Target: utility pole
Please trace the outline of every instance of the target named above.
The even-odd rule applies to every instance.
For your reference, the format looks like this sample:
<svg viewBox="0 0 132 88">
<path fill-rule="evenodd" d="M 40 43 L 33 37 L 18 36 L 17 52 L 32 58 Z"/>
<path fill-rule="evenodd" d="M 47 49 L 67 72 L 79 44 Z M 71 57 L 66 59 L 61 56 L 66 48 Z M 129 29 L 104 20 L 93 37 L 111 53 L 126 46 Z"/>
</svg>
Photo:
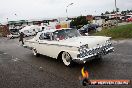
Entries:
<svg viewBox="0 0 132 88">
<path fill-rule="evenodd" d="M 18 18 L 16 13 L 14 14 L 16 18 L 16 21 L 18 21 Z"/>
<path fill-rule="evenodd" d="M 67 19 L 68 21 L 68 8 L 69 6 L 74 4 L 75 3 L 70 3 L 70 4 L 66 6 L 66 7 Z"/>
<path fill-rule="evenodd" d="M 8 25 L 8 18 L 6 18 L 7 22 Z"/>
<path fill-rule="evenodd" d="M 116 16 L 116 26 L 118 26 L 118 23 L 117 14 L 118 16 L 117 11 L 117 1 L 115 0 L 115 8 L 116 14 L 115 12 Z"/>
</svg>

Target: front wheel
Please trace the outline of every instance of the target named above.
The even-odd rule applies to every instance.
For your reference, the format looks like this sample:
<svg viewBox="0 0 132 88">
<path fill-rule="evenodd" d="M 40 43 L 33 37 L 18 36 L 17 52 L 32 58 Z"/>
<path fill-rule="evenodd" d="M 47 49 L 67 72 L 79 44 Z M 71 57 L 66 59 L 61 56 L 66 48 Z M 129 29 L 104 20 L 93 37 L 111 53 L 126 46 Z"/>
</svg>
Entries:
<svg viewBox="0 0 132 88">
<path fill-rule="evenodd" d="M 63 52 L 62 55 L 62 59 L 63 63 L 67 66 L 71 66 L 72 64 L 72 59 L 69 53 L 65 52 Z"/>
</svg>

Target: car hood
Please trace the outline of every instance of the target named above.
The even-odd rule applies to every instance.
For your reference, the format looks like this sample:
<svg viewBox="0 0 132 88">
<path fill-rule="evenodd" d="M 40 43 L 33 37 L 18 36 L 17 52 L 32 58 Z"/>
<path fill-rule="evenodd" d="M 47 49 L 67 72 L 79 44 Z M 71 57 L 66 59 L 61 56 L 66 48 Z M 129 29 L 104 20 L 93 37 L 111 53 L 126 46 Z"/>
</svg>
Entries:
<svg viewBox="0 0 132 88">
<path fill-rule="evenodd" d="M 62 41 L 61 44 L 63 45 L 67 45 L 72 46 L 79 47 L 83 45 L 88 44 L 89 48 L 91 47 L 95 47 L 99 45 L 102 45 L 106 43 L 106 40 L 108 40 L 112 37 L 98 36 L 80 36 L 82 37 L 77 37 L 71 38 L 64 40 L 60 40 Z"/>
</svg>

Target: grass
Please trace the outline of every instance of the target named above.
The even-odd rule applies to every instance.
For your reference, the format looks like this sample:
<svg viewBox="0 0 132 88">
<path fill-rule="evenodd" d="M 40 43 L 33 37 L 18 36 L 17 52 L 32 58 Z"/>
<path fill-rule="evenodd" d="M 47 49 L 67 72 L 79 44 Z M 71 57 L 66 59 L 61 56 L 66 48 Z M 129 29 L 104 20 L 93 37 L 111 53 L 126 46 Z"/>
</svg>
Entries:
<svg viewBox="0 0 132 88">
<path fill-rule="evenodd" d="M 113 38 L 111 39 L 121 39 L 132 38 L 132 24 L 126 24 L 128 25 L 124 25 L 116 27 L 109 29 L 104 29 L 101 31 L 93 34 L 93 35 L 102 36 L 108 36 Z"/>
</svg>

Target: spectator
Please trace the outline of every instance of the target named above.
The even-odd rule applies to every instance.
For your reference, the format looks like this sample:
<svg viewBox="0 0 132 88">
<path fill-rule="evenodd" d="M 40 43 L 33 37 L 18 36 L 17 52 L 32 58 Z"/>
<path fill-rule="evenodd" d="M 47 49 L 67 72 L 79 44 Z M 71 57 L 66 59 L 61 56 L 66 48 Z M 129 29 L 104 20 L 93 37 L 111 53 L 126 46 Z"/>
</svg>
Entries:
<svg viewBox="0 0 132 88">
<path fill-rule="evenodd" d="M 20 35 L 19 43 L 21 40 L 22 44 L 23 46 L 24 44 L 24 40 L 23 42 L 24 34 L 25 33 L 21 32 Z"/>
</svg>

